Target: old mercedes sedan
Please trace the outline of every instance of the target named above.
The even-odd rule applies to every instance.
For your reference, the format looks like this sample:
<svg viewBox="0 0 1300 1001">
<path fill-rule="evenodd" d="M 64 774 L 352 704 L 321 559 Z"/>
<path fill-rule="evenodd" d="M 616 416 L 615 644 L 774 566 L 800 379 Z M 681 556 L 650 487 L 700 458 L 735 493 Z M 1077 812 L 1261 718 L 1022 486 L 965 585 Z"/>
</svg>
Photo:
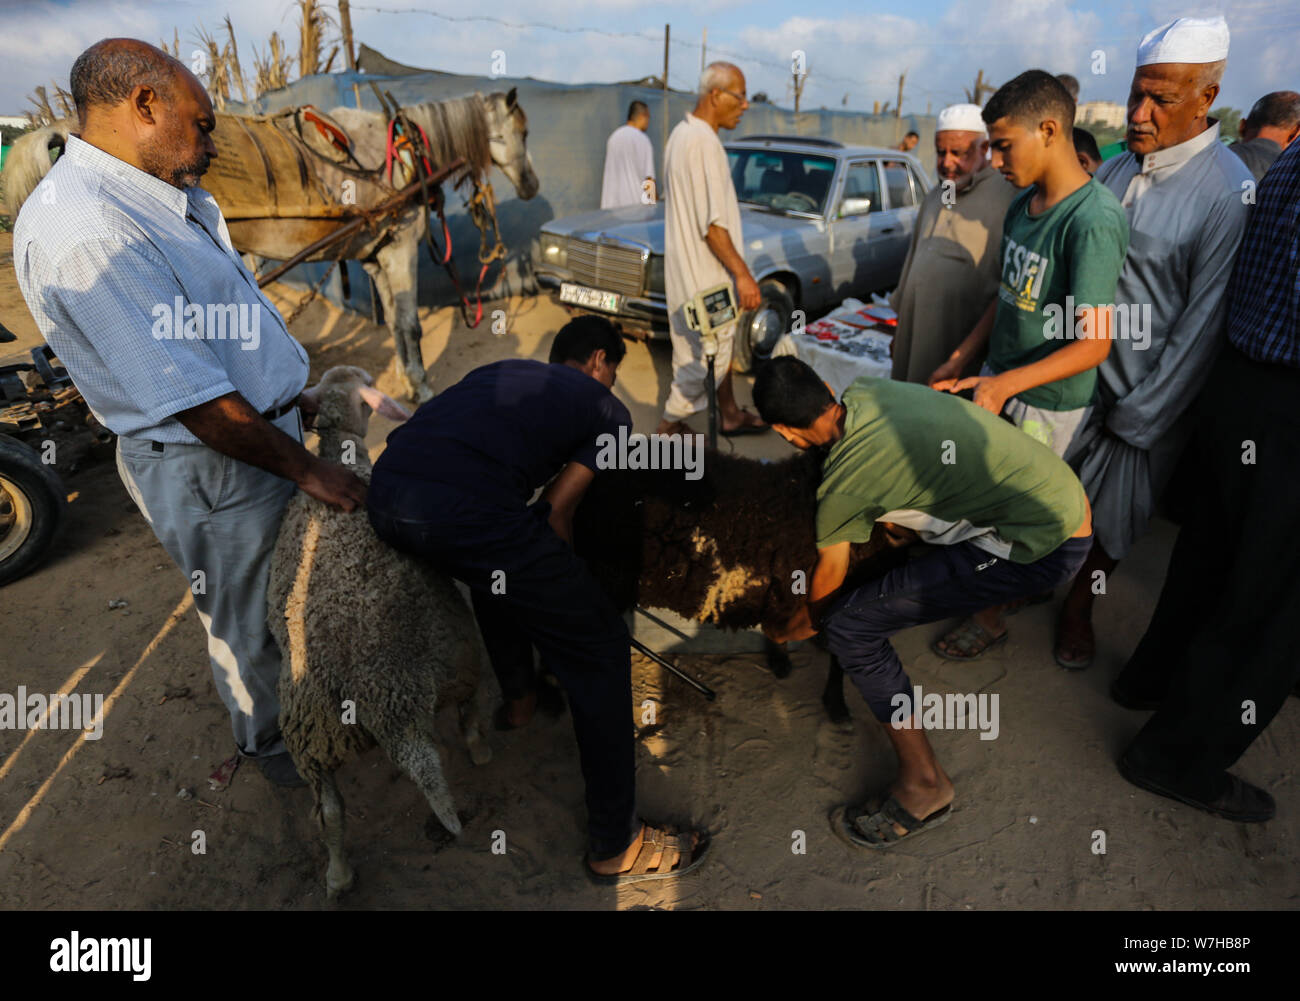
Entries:
<svg viewBox="0 0 1300 1001">
<path fill-rule="evenodd" d="M 742 214 L 745 259 L 764 297 L 759 308 L 741 314 L 733 351 L 734 367 L 745 372 L 768 357 L 779 336 L 788 331 L 796 308 L 808 322 L 849 296 L 863 299 L 896 285 L 909 244 L 919 204 L 931 182 L 917 158 L 900 151 L 794 136 L 750 136 L 724 144 Z M 631 336 L 667 337 L 668 323 L 664 286 L 664 212 L 662 203 L 583 213 L 545 223 L 532 247 L 532 264 L 539 286 L 570 310 L 606 314 Z"/>
</svg>

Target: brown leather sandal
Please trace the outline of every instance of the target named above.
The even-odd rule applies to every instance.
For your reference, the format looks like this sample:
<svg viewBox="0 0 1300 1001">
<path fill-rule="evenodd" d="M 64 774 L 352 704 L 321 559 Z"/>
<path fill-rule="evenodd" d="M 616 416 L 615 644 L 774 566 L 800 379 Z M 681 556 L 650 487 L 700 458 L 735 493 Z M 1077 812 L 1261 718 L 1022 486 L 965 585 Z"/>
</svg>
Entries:
<svg viewBox="0 0 1300 1001">
<path fill-rule="evenodd" d="M 694 870 L 702 864 L 710 848 L 710 840 L 701 833 L 698 843 L 691 845 L 692 832 L 678 833 L 657 829 L 647 824 L 644 829 L 642 845 L 630 869 L 616 874 L 600 874 L 591 869 L 589 854 L 584 860 L 584 868 L 592 882 L 604 886 L 621 886 L 644 881 L 676 878 Z"/>
</svg>

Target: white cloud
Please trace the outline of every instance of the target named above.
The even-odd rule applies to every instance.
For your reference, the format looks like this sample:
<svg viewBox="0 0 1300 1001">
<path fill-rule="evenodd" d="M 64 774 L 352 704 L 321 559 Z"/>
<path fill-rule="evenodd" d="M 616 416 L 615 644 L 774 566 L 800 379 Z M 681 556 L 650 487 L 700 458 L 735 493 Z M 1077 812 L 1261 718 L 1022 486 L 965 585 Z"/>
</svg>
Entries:
<svg viewBox="0 0 1300 1001">
<path fill-rule="evenodd" d="M 811 74 L 804 95 L 804 107 L 837 106 L 846 92 L 854 109 L 895 99 L 897 76 L 906 70 L 904 110 L 921 112 L 960 99 L 980 68 L 995 85 L 1030 67 L 1074 73 L 1083 83 L 1083 99 L 1124 99 L 1137 40 L 1147 30 L 1175 16 L 1223 9 L 1234 32 L 1223 100 L 1245 108 L 1266 91 L 1293 86 L 1300 17 L 1293 0 L 1233 0 L 1220 4 L 1183 0 L 1153 0 L 1141 10 L 1126 7 L 1104 17 L 1079 0 L 956 0 L 931 24 L 910 15 L 905 2 L 896 6 L 897 13 L 860 12 L 831 18 L 801 13 L 774 23 L 759 22 L 741 0 L 686 0 L 649 9 L 641 0 L 486 0 L 476 11 L 509 21 L 550 23 L 575 28 L 587 26 L 643 38 L 508 27 L 490 22 L 455 22 L 424 15 L 379 14 L 361 9 L 366 6 L 414 7 L 427 0 L 363 0 L 352 16 L 357 38 L 399 61 L 454 72 L 482 74 L 489 70 L 492 51 L 505 49 L 509 74 L 576 83 L 637 78 L 662 71 L 662 23 L 709 12 L 709 56 L 733 53 L 747 73 L 750 92 L 765 90 L 778 104 L 790 101 L 790 50 L 805 49 Z M 74 56 L 100 37 L 125 34 L 156 42 L 180 27 L 183 50 L 194 47 L 194 32 L 200 20 L 215 34 L 226 11 L 234 21 L 245 71 L 252 72 L 253 45 L 263 46 L 274 29 L 296 50 L 296 12 L 289 0 L 228 0 L 224 3 L 116 0 L 112 2 L 30 3 L 4 9 L 0 40 L 0 112 L 21 111 L 32 88 L 56 78 L 64 84 Z M 670 80 L 677 87 L 691 87 L 699 70 L 699 37 L 674 25 Z M 1099 48 L 1106 52 L 1109 72 L 1100 78 L 1089 74 L 1090 53 Z"/>
</svg>

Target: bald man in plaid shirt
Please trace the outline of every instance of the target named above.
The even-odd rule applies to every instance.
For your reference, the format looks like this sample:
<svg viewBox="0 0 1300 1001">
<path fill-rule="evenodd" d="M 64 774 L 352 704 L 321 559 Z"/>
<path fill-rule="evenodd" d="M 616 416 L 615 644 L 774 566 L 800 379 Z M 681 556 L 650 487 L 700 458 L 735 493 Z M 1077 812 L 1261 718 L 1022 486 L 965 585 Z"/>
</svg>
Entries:
<svg viewBox="0 0 1300 1001">
<path fill-rule="evenodd" d="M 278 785 L 302 785 L 278 731 L 280 655 L 266 625 L 266 593 L 270 559 L 285 505 L 297 488 L 348 511 L 364 503 L 364 484 L 342 466 L 324 462 L 303 447 L 300 408 L 309 360 L 235 253 L 217 203 L 196 185 L 216 151 L 210 136 L 216 119 L 205 91 L 183 65 L 152 46 L 132 39 L 105 39 L 84 52 L 73 66 L 70 85 L 82 127 L 18 215 L 14 243 L 15 272 L 34 319 L 99 420 L 118 435 L 118 473 L 163 546 L 186 575 L 205 630 L 214 682 L 230 713 L 237 748 Z"/>
</svg>

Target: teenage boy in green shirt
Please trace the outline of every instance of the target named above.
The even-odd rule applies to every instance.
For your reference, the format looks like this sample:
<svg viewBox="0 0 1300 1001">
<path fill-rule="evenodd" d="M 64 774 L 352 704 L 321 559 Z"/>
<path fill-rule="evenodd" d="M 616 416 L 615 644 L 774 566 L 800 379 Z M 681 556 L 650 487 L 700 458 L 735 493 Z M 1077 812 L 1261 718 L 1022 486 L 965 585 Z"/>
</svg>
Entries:
<svg viewBox="0 0 1300 1001">
<path fill-rule="evenodd" d="M 974 403 L 1009 420 L 1066 459 L 1090 413 L 1096 384 L 1096 369 L 1110 351 L 1115 289 L 1127 250 L 1128 228 L 1125 212 L 1113 194 L 1081 168 L 1073 143 L 1074 102 L 1053 75 L 1031 69 L 998 89 L 981 113 L 989 128 L 992 165 L 1023 192 L 1010 204 L 1003 227 L 1001 279 L 997 296 L 973 331 L 930 378 L 931 388 L 951 392 L 974 389 Z M 950 660 L 973 660 L 1007 637 L 1002 607 L 981 610 L 931 645 L 934 652 Z M 987 341 L 989 358 L 979 375 L 962 378 L 967 362 L 983 350 Z"/>
<path fill-rule="evenodd" d="M 889 638 L 900 630 L 1041 591 L 1071 579 L 1091 547 L 1091 512 L 1084 490 L 1071 469 L 1048 449 L 992 414 L 964 400 L 914 384 L 864 377 L 852 383 L 839 402 L 808 365 L 792 357 L 773 358 L 758 374 L 752 395 L 762 418 L 796 448 L 827 450 L 817 496 L 816 533 L 819 553 L 805 600 L 788 623 L 767 632 L 776 642 L 803 639 L 823 630 L 830 648 L 879 721 L 899 757 L 898 777 L 876 803 L 850 805 L 836 812 L 832 823 L 845 838 L 863 846 L 886 846 L 948 818 L 954 786 L 935 758 L 922 725 L 934 725 L 915 703 L 915 693 Z M 844 589 L 852 543 L 868 541 L 876 521 L 909 527 L 932 547 L 881 577 Z"/>
</svg>

